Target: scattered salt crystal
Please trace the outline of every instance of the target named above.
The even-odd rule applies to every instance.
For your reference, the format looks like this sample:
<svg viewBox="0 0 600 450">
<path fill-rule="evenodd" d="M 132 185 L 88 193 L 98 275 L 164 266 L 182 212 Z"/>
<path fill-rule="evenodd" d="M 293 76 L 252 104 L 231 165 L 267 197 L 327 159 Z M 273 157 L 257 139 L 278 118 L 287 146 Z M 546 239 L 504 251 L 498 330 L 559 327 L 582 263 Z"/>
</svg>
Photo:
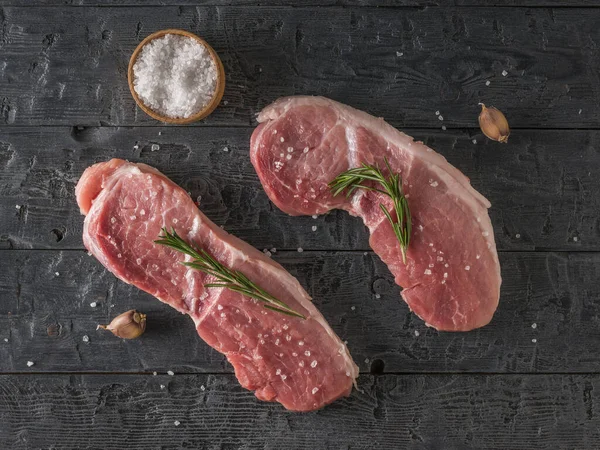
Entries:
<svg viewBox="0 0 600 450">
<path fill-rule="evenodd" d="M 186 36 L 168 34 L 163 37 L 152 40 L 143 47 L 134 65 L 133 70 L 134 77 L 133 82 L 134 88 L 143 103 L 152 109 L 168 117 L 189 117 L 203 109 L 212 99 L 216 90 L 217 78 L 217 67 L 208 50 L 202 43 Z"/>
<path fill-rule="evenodd" d="M 278 375 L 282 374 L 281 373 L 281 369 L 277 369 L 275 374 Z"/>
<path fill-rule="evenodd" d="M 287 376 L 285 375 L 281 375 L 281 380 L 284 381 L 286 380 Z"/>
<path fill-rule="evenodd" d="M 375 293 L 375 298 L 379 299 L 381 296 L 378 292 L 376 295 Z"/>
<path fill-rule="evenodd" d="M 444 119 L 442 115 L 439 115 L 438 118 L 440 121 L 443 121 Z"/>
<path fill-rule="evenodd" d="M 273 253 L 276 253 L 277 252 L 276 248 L 272 248 L 269 250 Z M 286 329 L 288 328 L 283 328 Z"/>
<path fill-rule="evenodd" d="M 286 324 L 285 324 L 281 327 L 285 330 L 286 330 L 290 327 Z"/>
<path fill-rule="evenodd" d="M 296 356 L 297 358 L 298 354 L 297 352 L 293 352 L 292 354 L 295 358 Z"/>
<path fill-rule="evenodd" d="M 61 274 L 59 272 L 55 272 L 55 276 L 59 277 L 58 276 Z"/>
<path fill-rule="evenodd" d="M 157 144 L 152 144 L 151 147 L 151 151 L 156 151 L 160 149 L 160 146 Z"/>
<path fill-rule="evenodd" d="M 179 420 L 175 420 L 174 423 L 175 426 L 179 426 L 181 422 Z"/>
<path fill-rule="evenodd" d="M 318 217 L 318 215 L 312 215 L 313 220 L 314 219 L 317 219 Z"/>
<path fill-rule="evenodd" d="M 280 153 L 279 157 L 280 156 L 282 158 L 286 155 L 284 153 Z"/>
<path fill-rule="evenodd" d="M 280 142 L 283 142 L 281 143 L 285 142 L 285 140 L 283 136 L 281 137 L 280 138 Z"/>
<path fill-rule="evenodd" d="M 349 375 L 351 375 L 349 371 L 346 371 L 346 376 L 349 377 L 351 376 Z"/>
<path fill-rule="evenodd" d="M 447 263 L 443 266 L 447 268 L 449 267 L 449 264 Z"/>
<path fill-rule="evenodd" d="M 418 330 L 415 330 L 414 333 L 417 338 L 420 334 Z"/>
<path fill-rule="evenodd" d="M 309 149 L 309 147 L 305 147 L 303 150 L 303 153 L 308 153 Z"/>
<path fill-rule="evenodd" d="M 200 388 L 201 391 L 205 391 L 205 386 L 203 385 L 201 385 Z"/>
<path fill-rule="evenodd" d="M 319 389 L 320 388 L 314 387 L 311 392 L 312 392 L 313 395 L 317 393 Z"/>
<path fill-rule="evenodd" d="M 489 232 L 487 231 L 483 231 L 482 234 L 484 237 L 488 237 L 489 236 Z"/>
<path fill-rule="evenodd" d="M 302 251 L 303 253 L 303 248 L 300 247 L 296 250 L 301 253 Z"/>
<path fill-rule="evenodd" d="M 518 232 L 515 236 L 518 240 L 521 236 Z"/>
<path fill-rule="evenodd" d="M 292 339 L 291 335 L 286 335 L 285 337 L 286 341 L 289 341 L 287 342 L 291 341 L 291 337 Z"/>
<path fill-rule="evenodd" d="M 164 389 L 165 387 L 165 385 L 161 384 L 160 387 L 160 389 Z"/>
<path fill-rule="evenodd" d="M 15 205 L 16 209 L 19 210 L 21 209 L 21 205 Z"/>
<path fill-rule="evenodd" d="M 479 260 L 481 256 L 480 255 L 476 255 L 476 259 Z"/>
<path fill-rule="evenodd" d="M 174 372 L 170 370 L 166 372 L 168 373 L 167 374 L 170 376 L 174 376 Z"/>
<path fill-rule="evenodd" d="M 465 270 L 468 271 L 470 270 L 470 266 L 468 264 L 466 267 L 465 265 Z"/>
<path fill-rule="evenodd" d="M 308 350 L 304 352 L 305 356 L 310 356 L 311 354 L 312 353 Z"/>
<path fill-rule="evenodd" d="M 436 116 L 439 116 L 440 115 L 440 111 L 438 109 L 435 113 Z"/>
<path fill-rule="evenodd" d="M 509 73 L 505 70 L 502 71 L 502 76 L 506 77 L 508 74 Z"/>
<path fill-rule="evenodd" d="M 301 361 L 298 363 L 299 367 L 304 367 L 305 365 L 304 361 Z"/>
<path fill-rule="evenodd" d="M 578 237 L 576 235 L 574 238 L 573 236 L 573 241 L 576 242 L 578 241 Z"/>
<path fill-rule="evenodd" d="M 27 366 L 30 367 L 34 365 L 34 362 L 32 361 L 27 361 Z"/>
<path fill-rule="evenodd" d="M 286 155 L 286 160 L 291 160 L 292 156 L 293 155 L 290 154 Z"/>
<path fill-rule="evenodd" d="M 160 131 L 159 130 L 158 135 L 162 135 L 162 131 Z"/>
<path fill-rule="evenodd" d="M 91 302 L 90 305 L 90 307 L 95 308 L 97 306 L 97 302 Z"/>
<path fill-rule="evenodd" d="M 85 335 L 82 337 L 82 341 L 87 343 L 88 341 L 89 343 L 89 337 L 86 335 Z"/>
<path fill-rule="evenodd" d="M 158 373 L 155 371 L 153 372 L 153 376 L 157 376 Z"/>
<path fill-rule="evenodd" d="M 448 277 L 448 273 L 444 273 L 443 276 L 445 278 L 447 278 Z"/>
<path fill-rule="evenodd" d="M 290 146 L 290 147 L 287 148 L 287 152 L 289 153 L 293 153 L 294 149 L 294 148 Z"/>
<path fill-rule="evenodd" d="M 298 344 L 300 346 L 304 346 L 304 341 L 299 341 Z"/>
<path fill-rule="evenodd" d="M 579 109 L 578 114 L 580 115 L 582 113 L 582 109 Z"/>
<path fill-rule="evenodd" d="M 224 307 L 220 304 L 218 304 L 217 307 L 218 310 L 222 310 L 223 308 Z"/>
<path fill-rule="evenodd" d="M 229 150 L 227 146 L 226 146 L 223 148 L 223 152 L 228 152 Z"/>
<path fill-rule="evenodd" d="M 429 263 L 429 268 L 433 268 L 434 266 L 434 265 L 432 262 L 430 265 Z"/>
<path fill-rule="evenodd" d="M 437 187 L 439 183 L 436 181 L 432 181 L 431 183 L 430 181 L 430 186 L 435 187 Z"/>
<path fill-rule="evenodd" d="M 485 83 L 486 86 L 490 86 L 491 83 L 488 79 Z"/>
<path fill-rule="evenodd" d="M 317 365 L 318 364 L 316 360 L 313 360 L 310 365 L 313 368 L 315 368 Z"/>
<path fill-rule="evenodd" d="M 141 258 L 137 258 L 136 261 L 137 264 L 140 265 L 141 265 L 142 261 Z"/>
<path fill-rule="evenodd" d="M 403 56 L 403 52 L 401 52 L 397 51 L 396 54 L 397 57 L 399 57 Z"/>
<path fill-rule="evenodd" d="M 116 222 L 116 218 L 115 217 L 111 217 L 110 222 L 111 220 L 112 225 L 113 224 Z"/>
<path fill-rule="evenodd" d="M 371 361 L 369 360 L 371 359 L 367 358 L 363 361 L 367 364 Z"/>
<path fill-rule="evenodd" d="M 354 311 L 356 308 L 355 306 L 352 306 L 351 309 L 352 310 Z"/>
<path fill-rule="evenodd" d="M 429 269 L 426 269 L 424 272 L 425 275 L 431 275 L 432 273 L 433 272 Z"/>
<path fill-rule="evenodd" d="M 444 125 L 440 128 L 444 131 L 448 130 L 446 129 L 448 128 Z"/>
<path fill-rule="evenodd" d="M 4 342 L 9 342 L 9 339 L 8 338 L 4 338 Z"/>
<path fill-rule="evenodd" d="M 531 326 L 532 329 L 536 329 L 537 327 L 537 323 L 533 323 Z"/>
<path fill-rule="evenodd" d="M 532 341 L 532 343 L 537 343 L 537 339 L 533 338 Z"/>
<path fill-rule="evenodd" d="M 311 228 L 313 232 L 317 231 L 317 226 L 312 226 Z"/>
<path fill-rule="evenodd" d="M 472 138 L 472 143 L 475 144 L 477 144 L 477 140 L 474 138 L 473 140 Z"/>
<path fill-rule="evenodd" d="M 134 150 L 138 150 L 139 149 L 139 145 L 136 144 L 133 146 Z"/>
</svg>

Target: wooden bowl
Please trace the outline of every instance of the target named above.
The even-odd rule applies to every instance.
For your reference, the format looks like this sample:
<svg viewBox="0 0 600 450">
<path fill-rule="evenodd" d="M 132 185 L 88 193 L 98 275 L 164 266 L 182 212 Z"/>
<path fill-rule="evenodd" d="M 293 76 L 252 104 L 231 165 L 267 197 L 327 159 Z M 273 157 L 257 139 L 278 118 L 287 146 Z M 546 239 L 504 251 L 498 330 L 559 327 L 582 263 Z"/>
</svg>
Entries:
<svg viewBox="0 0 600 450">
<path fill-rule="evenodd" d="M 130 59 L 128 69 L 128 82 L 131 93 L 138 106 L 148 115 L 157 120 L 168 123 L 177 124 L 188 124 L 203 119 L 212 113 L 218 105 L 223 97 L 225 86 L 225 75 L 223 65 L 219 57 L 212 47 L 203 39 L 196 35 L 187 31 L 178 29 L 164 29 L 156 32 L 148 36 L 137 46 Z M 215 92 L 211 101 L 201 110 L 192 116 L 185 118 L 175 118 L 164 116 L 145 105 L 135 90 L 133 83 L 134 77 L 133 68 L 139 54 L 144 46 L 151 41 L 157 38 L 163 37 L 168 34 L 173 34 L 188 37 L 194 39 L 205 46 L 216 65 L 217 71 L 217 80 Z"/>
</svg>

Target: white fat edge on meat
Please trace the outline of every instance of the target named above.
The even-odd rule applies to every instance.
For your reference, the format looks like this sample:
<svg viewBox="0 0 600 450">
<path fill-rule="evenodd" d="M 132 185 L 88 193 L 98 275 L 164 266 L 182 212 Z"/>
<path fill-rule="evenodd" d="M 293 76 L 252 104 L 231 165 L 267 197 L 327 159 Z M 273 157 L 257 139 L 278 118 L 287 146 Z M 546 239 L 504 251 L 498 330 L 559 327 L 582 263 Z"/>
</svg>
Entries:
<svg viewBox="0 0 600 450">
<path fill-rule="evenodd" d="M 386 140 L 416 155 L 421 159 L 437 166 L 449 173 L 466 191 L 470 195 L 474 197 L 488 208 L 492 205 L 485 197 L 472 187 L 467 177 L 447 161 L 443 156 L 421 143 L 415 142 L 413 138 L 403 133 L 385 122 L 365 112 L 324 97 L 310 96 L 293 96 L 281 98 L 264 108 L 258 116 L 258 121 L 275 120 L 293 107 L 304 105 L 313 105 L 329 106 L 336 109 L 340 118 L 346 121 L 351 125 L 357 118 L 361 120 L 360 125 L 375 132 Z"/>
</svg>

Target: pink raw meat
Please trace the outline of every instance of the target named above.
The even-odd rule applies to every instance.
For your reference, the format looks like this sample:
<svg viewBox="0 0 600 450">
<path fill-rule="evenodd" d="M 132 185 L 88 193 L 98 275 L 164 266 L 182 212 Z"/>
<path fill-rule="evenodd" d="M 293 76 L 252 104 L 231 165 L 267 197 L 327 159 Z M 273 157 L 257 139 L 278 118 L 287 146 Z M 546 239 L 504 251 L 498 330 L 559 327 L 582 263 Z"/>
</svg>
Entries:
<svg viewBox="0 0 600 450">
<path fill-rule="evenodd" d="M 115 159 L 88 167 L 76 187 L 77 201 L 85 218 L 83 236 L 85 246 L 108 269 L 124 282 L 132 284 L 191 317 L 200 336 L 212 347 L 226 355 L 243 387 L 254 391 L 259 400 L 279 402 L 288 409 L 298 411 L 314 410 L 350 393 L 358 371 L 345 345 L 331 329 L 296 279 L 266 255 L 218 227 L 199 211 L 187 193 L 159 172 L 148 166 Z M 180 262 L 190 258 L 153 242 L 159 235 L 162 227 L 173 227 L 180 236 L 197 246 L 205 249 L 226 266 L 240 271 L 270 293 L 306 316 L 307 320 L 292 317 L 265 309 L 261 303 L 225 288 L 203 288 L 212 278 L 198 271 L 186 268 Z"/>
<path fill-rule="evenodd" d="M 264 109 L 257 118 L 260 124 L 253 133 L 251 143 L 251 159 L 268 196 L 279 208 L 291 215 L 307 215 L 322 214 L 334 209 L 343 209 L 361 218 L 369 229 L 371 246 L 394 274 L 396 283 L 403 287 L 402 296 L 412 310 L 429 325 L 439 330 L 466 331 L 488 324 L 498 306 L 501 278 L 493 231 L 487 210 L 491 206 L 488 200 L 471 187 L 468 178 L 430 148 L 393 128 L 382 120 L 350 107 L 322 97 L 297 96 L 280 99 Z M 348 199 L 344 195 L 332 196 L 328 185 L 339 173 L 366 163 L 384 168 L 384 158 L 388 159 L 393 170 L 403 176 L 403 186 L 412 215 L 413 230 L 406 265 L 402 261 L 399 244 L 388 221 L 379 207 L 380 202 L 392 209 L 391 200 L 379 193 L 359 189 Z"/>
</svg>

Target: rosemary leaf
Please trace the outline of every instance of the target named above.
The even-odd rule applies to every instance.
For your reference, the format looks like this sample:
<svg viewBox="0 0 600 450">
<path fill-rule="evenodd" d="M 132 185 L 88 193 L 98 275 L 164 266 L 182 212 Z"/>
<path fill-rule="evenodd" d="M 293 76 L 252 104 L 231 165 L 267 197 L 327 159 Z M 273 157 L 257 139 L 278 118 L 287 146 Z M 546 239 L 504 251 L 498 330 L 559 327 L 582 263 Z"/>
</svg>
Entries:
<svg viewBox="0 0 600 450">
<path fill-rule="evenodd" d="M 219 262 L 203 249 L 198 249 L 189 244 L 177 234 L 173 227 L 170 233 L 164 227 L 158 240 L 154 240 L 155 243 L 166 246 L 192 257 L 193 261 L 181 262 L 181 264 L 192 269 L 198 270 L 215 278 L 215 282 L 205 284 L 205 288 L 225 288 L 237 292 L 265 303 L 263 306 L 268 309 L 274 311 L 295 317 L 306 319 L 305 316 L 295 311 L 283 302 L 262 289 L 241 272 L 234 270 L 228 268 Z"/>
<path fill-rule="evenodd" d="M 377 166 L 373 166 L 363 163 L 361 167 L 353 168 L 338 175 L 329 185 L 334 197 L 345 191 L 348 198 L 357 189 L 364 189 L 378 192 L 391 198 L 394 205 L 396 220 L 393 219 L 389 210 L 381 203 L 380 207 L 390 223 L 393 231 L 400 245 L 402 256 L 402 260 L 406 265 L 406 255 L 410 240 L 412 228 L 411 223 L 411 215 L 408 204 L 402 188 L 402 179 L 400 175 L 393 172 L 387 159 L 385 159 L 385 164 L 390 176 L 386 178 L 381 170 Z M 366 182 L 376 182 L 381 187 L 374 187 L 370 185 L 364 184 Z"/>
</svg>

